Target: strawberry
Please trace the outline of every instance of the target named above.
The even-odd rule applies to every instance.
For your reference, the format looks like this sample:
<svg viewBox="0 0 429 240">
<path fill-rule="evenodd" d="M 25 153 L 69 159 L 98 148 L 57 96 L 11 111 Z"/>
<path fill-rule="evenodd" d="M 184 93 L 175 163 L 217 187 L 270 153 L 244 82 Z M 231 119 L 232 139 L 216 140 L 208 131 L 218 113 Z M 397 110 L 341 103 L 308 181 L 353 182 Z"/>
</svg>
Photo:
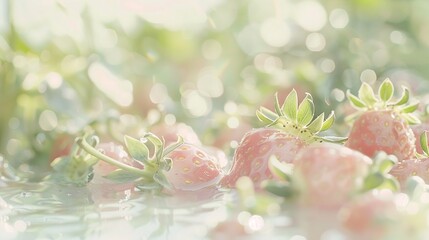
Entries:
<svg viewBox="0 0 429 240">
<path fill-rule="evenodd" d="M 348 239 L 426 239 L 422 233 L 426 233 L 428 221 L 427 216 L 427 209 L 428 205 L 427 198 L 427 186 L 420 178 L 414 177 L 408 180 L 406 185 L 405 192 L 394 192 L 387 190 L 373 190 L 357 197 L 347 204 L 339 211 L 338 218 L 342 227 L 348 235 Z"/>
<path fill-rule="evenodd" d="M 183 137 L 184 142 L 197 146 L 201 147 L 206 153 L 217 158 L 221 168 L 227 165 L 228 161 L 227 157 L 223 151 L 216 147 L 206 146 L 202 144 L 198 136 L 191 126 L 184 123 L 176 123 L 172 125 L 168 125 L 164 123 L 160 123 L 150 128 L 151 132 L 155 135 L 163 138 L 166 145 L 172 144 L 177 141 L 179 135 L 182 139 Z"/>
<path fill-rule="evenodd" d="M 425 122 L 420 124 L 414 125 L 412 125 L 411 128 L 416 139 L 416 152 L 420 154 L 423 154 L 423 151 L 420 142 L 417 141 L 417 139 L 419 139 L 421 135 L 422 134 L 429 130 L 429 123 Z"/>
<path fill-rule="evenodd" d="M 367 83 L 363 83 L 359 90 L 359 97 L 354 96 L 348 90 L 347 96 L 353 106 L 362 111 L 357 113 L 358 118 L 354 122 L 345 145 L 353 149 L 360 151 L 368 156 L 373 157 L 377 151 L 382 151 L 395 155 L 400 161 L 412 158 L 415 154 L 416 150 L 415 143 L 415 138 L 409 124 L 419 123 L 419 119 L 411 113 L 416 110 L 418 106 L 418 102 L 408 104 L 409 96 L 409 92 L 405 87 L 401 98 L 395 102 L 391 101 L 394 91 L 392 82 L 387 78 L 378 89 L 378 96 L 375 96 L 373 90 Z"/>
<path fill-rule="evenodd" d="M 339 213 L 339 218 L 341 225 L 346 231 L 346 232 L 352 236 L 360 236 L 356 239 L 379 239 L 389 231 L 389 227 L 391 227 L 393 219 L 397 219 L 399 214 L 397 207 L 394 200 L 395 195 L 390 191 L 370 191 L 344 206 Z"/>
<path fill-rule="evenodd" d="M 343 204 L 359 193 L 377 187 L 397 189 L 396 181 L 387 174 L 395 162 L 395 159 L 381 154 L 373 161 L 365 155 L 359 152 L 342 145 L 330 143 L 320 143 L 303 148 L 299 151 L 294 160 L 293 165 L 280 162 L 276 158 L 272 158 L 270 162 L 270 169 L 277 178 L 284 181 L 268 181 L 264 183 L 265 189 L 277 195 L 288 197 L 296 197 L 301 205 L 323 209 L 337 209 Z"/>
<path fill-rule="evenodd" d="M 201 147 L 186 143 L 179 137 L 179 141 L 164 148 L 164 142 L 155 135 L 151 133 L 147 133 L 140 140 L 127 136 L 124 139 L 127 150 L 133 160 L 141 163 L 144 167 L 140 168 L 124 163 L 116 159 L 110 157 L 100 152 L 85 141 L 86 138 L 80 138 L 77 142 L 80 147 L 88 153 L 101 160 L 118 168 L 118 169 L 104 177 L 119 182 L 135 182 L 136 186 L 141 189 L 159 190 L 163 189 L 167 192 L 194 191 L 203 189 L 215 186 L 223 176 L 216 158 L 205 152 Z M 153 145 L 154 152 L 150 156 L 148 145 L 149 143 Z"/>
<path fill-rule="evenodd" d="M 55 159 L 59 157 L 65 156 L 70 154 L 73 144 L 74 140 L 75 137 L 69 134 L 63 133 L 55 137 L 54 141 L 53 142 L 52 149 L 49 158 L 51 163 L 54 159 Z"/>
<path fill-rule="evenodd" d="M 280 161 L 289 163 L 293 161 L 298 150 L 312 143 L 330 139 L 318 136 L 317 133 L 327 130 L 333 124 L 334 118 L 333 112 L 324 120 L 324 112 L 314 119 L 314 106 L 311 95 L 307 94 L 298 107 L 298 99 L 296 90 L 292 90 L 286 98 L 282 106 L 280 106 L 277 96 L 275 98 L 275 112 L 262 107 L 257 112 L 257 117 L 268 126 L 267 127 L 254 129 L 246 133 L 235 151 L 233 159 L 233 165 L 228 175 L 221 181 L 221 185 L 225 187 L 233 187 L 238 178 L 242 176 L 248 176 L 254 181 L 257 188 L 263 180 L 272 178 L 272 174 L 268 168 L 268 161 L 271 155 L 275 155 Z"/>
<path fill-rule="evenodd" d="M 177 141 L 179 135 L 183 138 L 185 142 L 196 145 L 200 146 L 202 144 L 198 136 L 191 126 L 188 125 L 184 123 L 175 123 L 171 125 L 169 125 L 165 123 L 160 123 L 155 125 L 150 128 L 150 132 L 151 132 L 157 136 L 164 138 L 165 144 L 168 145 L 173 143 Z"/>
<path fill-rule="evenodd" d="M 329 143 L 324 143 L 307 147 L 301 150 L 296 157 L 294 161 L 294 175 L 296 180 L 300 185 L 300 199 L 307 205 L 316 205 L 325 207 L 337 206 L 345 202 L 360 187 L 359 184 L 362 184 L 364 178 L 368 173 L 372 160 L 366 156 L 356 151 L 340 145 Z"/>
<path fill-rule="evenodd" d="M 421 178 L 424 182 L 429 183 L 429 151 L 428 142 L 425 130 L 419 136 L 420 140 L 418 144 L 421 153 L 418 153 L 416 158 L 405 160 L 395 165 L 389 173 L 394 176 L 398 181 L 401 185 L 403 187 L 408 179 L 413 176 L 417 176 Z"/>
</svg>

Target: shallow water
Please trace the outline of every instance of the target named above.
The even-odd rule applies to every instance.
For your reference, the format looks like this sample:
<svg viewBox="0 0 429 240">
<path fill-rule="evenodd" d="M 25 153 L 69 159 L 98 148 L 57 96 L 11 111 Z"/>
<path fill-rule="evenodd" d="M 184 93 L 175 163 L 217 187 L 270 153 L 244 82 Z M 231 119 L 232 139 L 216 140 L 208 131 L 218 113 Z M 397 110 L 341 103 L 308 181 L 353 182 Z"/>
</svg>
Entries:
<svg viewBox="0 0 429 240">
<path fill-rule="evenodd" d="M 152 194 L 128 190 L 112 192 L 108 189 L 101 189 L 85 187 L 76 187 L 64 186 L 48 183 L 10 183 L 0 188 L 0 227 L 1 239 L 121 239 L 125 238 L 130 239 L 175 239 L 171 236 L 179 234 L 189 239 L 204 239 L 209 228 L 225 217 L 226 212 L 223 193 L 205 202 L 187 201 L 180 199 L 164 196 L 153 196 Z"/>
</svg>

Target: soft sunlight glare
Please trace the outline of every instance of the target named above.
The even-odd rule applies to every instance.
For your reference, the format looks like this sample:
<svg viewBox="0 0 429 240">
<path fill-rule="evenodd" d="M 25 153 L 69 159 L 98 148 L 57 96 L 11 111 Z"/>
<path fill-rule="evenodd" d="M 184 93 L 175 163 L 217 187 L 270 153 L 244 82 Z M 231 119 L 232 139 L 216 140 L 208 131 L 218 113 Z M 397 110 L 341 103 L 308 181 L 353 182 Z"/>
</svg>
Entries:
<svg viewBox="0 0 429 240">
<path fill-rule="evenodd" d="M 325 10 L 323 6 L 319 2 L 310 0 L 305 0 L 303 1 L 299 1 L 295 7 L 294 14 L 294 18 L 298 25 L 304 29 L 308 31 L 318 31 L 322 29 L 325 25 L 327 20 L 327 15 Z"/>
<path fill-rule="evenodd" d="M 132 103 L 133 99 L 132 90 L 133 92 L 133 87 L 130 81 L 119 77 L 114 74 L 107 68 L 100 63 L 94 63 L 90 65 L 88 72 L 90 77 L 90 78 L 97 87 L 99 89 L 108 97 L 112 100 L 117 104 L 121 106 L 128 106 Z"/>
</svg>

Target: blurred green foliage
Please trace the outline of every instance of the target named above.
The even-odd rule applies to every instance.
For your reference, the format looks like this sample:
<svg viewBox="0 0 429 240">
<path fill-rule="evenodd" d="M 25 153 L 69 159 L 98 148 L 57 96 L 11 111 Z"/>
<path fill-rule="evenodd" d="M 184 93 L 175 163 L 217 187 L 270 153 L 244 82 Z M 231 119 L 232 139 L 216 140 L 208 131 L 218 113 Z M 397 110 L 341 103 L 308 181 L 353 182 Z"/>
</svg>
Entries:
<svg viewBox="0 0 429 240">
<path fill-rule="evenodd" d="M 228 1 L 224 0 L 188 1 L 163 0 L 159 1 L 139 0 L 116 1 L 50 0 L 33 1 L 25 0 L 1 0 L 0 6 L 0 152 L 15 166 L 26 170 L 28 166 L 39 166 L 46 171 L 54 144 L 61 134 L 77 134 L 89 124 L 105 124 L 112 116 L 112 108 L 121 125 L 134 125 L 141 129 L 162 120 L 165 115 L 169 120 L 185 122 L 194 127 L 206 144 L 213 144 L 219 137 L 243 126 L 259 126 L 253 113 L 261 105 L 271 107 L 275 91 L 282 97 L 293 87 L 302 92 L 308 91 L 314 95 L 316 112 L 337 110 L 339 125 L 347 108 L 343 106 L 345 89 L 356 91 L 362 80 L 376 85 L 388 76 L 395 84 L 407 85 L 417 94 L 423 94 L 428 88 L 429 69 L 426 62 L 429 51 L 429 2 L 422 0 L 354 0 L 350 1 L 320 0 Z M 336 129 L 341 135 L 348 130 L 340 125 Z M 223 146 L 227 152 L 232 146 L 228 142 Z"/>
</svg>

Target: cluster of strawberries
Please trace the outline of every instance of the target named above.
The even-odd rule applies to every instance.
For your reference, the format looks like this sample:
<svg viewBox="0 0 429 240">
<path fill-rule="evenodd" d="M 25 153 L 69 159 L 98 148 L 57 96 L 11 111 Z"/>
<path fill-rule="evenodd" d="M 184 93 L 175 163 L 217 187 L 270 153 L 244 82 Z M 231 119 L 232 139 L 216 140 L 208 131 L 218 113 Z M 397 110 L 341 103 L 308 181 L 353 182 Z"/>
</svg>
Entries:
<svg viewBox="0 0 429 240">
<path fill-rule="evenodd" d="M 253 129 L 245 133 L 234 154 L 230 165 L 224 153 L 217 148 L 204 146 L 191 128 L 184 124 L 155 127 L 139 139 L 126 136 L 124 140 L 125 150 L 122 145 L 110 143 L 98 143 L 97 138 L 85 136 L 77 138 L 73 153 L 67 158 L 58 158 L 51 164 L 57 172 L 68 173 L 68 180 L 84 177 L 86 181 L 91 180 L 91 173 L 95 175 L 94 181 L 99 181 L 132 182 L 136 188 L 152 190 L 156 189 L 174 194 L 207 189 L 234 188 L 238 180 L 244 177 L 251 179 L 257 190 L 269 192 L 275 195 L 295 200 L 301 206 L 322 209 L 341 209 L 342 222 L 352 231 L 373 231 L 377 225 L 375 217 L 380 217 L 382 213 L 389 212 L 383 216 L 387 219 L 393 214 L 404 214 L 399 207 L 397 199 L 411 183 L 416 190 L 416 182 L 429 181 L 429 155 L 426 132 L 429 128 L 414 115 L 420 103 L 411 101 L 409 92 L 405 87 L 400 97 L 394 101 L 394 87 L 391 81 L 387 79 L 380 85 L 376 94 L 366 82 L 362 84 L 357 96 L 347 92 L 347 96 L 352 106 L 358 110 L 348 119 L 353 123 L 347 138 L 327 136 L 322 133 L 327 132 L 334 125 L 334 112 L 325 118 L 324 112 L 316 117 L 312 96 L 308 93 L 303 100 L 299 101 L 297 92 L 292 90 L 281 105 L 276 95 L 274 112 L 262 106 L 257 112 L 257 116 L 266 126 Z M 386 188 L 391 191 L 390 195 L 385 193 Z M 225 166 L 231 166 L 229 170 L 225 170 Z"/>
</svg>

